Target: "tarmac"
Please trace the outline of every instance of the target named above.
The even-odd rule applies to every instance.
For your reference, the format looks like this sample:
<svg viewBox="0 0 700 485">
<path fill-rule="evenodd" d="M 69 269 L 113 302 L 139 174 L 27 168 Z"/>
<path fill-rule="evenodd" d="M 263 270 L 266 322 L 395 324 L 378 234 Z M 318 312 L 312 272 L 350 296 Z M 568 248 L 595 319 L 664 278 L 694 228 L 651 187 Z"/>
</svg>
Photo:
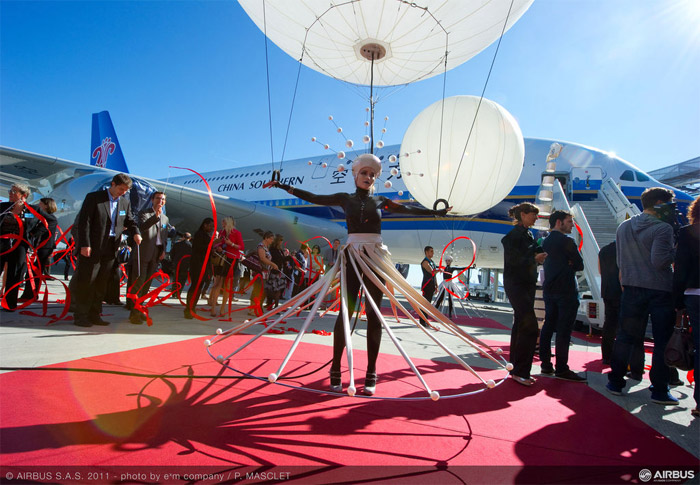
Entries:
<svg viewBox="0 0 700 485">
<path fill-rule="evenodd" d="M 249 318 L 246 310 L 235 312 L 231 322 L 223 322 L 218 319 L 204 321 L 184 319 L 180 302 L 172 298 L 149 310 L 154 325 L 134 325 L 129 322 L 129 312 L 122 306 L 104 305 L 103 318 L 110 322 L 109 326 L 78 327 L 70 320 L 52 322 L 51 315 L 59 315 L 64 308 L 61 298 L 63 287 L 57 280 L 49 282 L 52 302 L 45 307 L 38 301 L 15 313 L 4 312 L 0 313 L 0 371 L 4 373 L 29 368 L 34 368 L 107 354 L 214 335 L 218 328 L 228 328 Z M 612 396 L 604 389 L 608 379 L 604 373 L 588 371 L 586 385 L 624 409 L 630 414 L 672 441 L 696 457 L 700 459 L 700 420 L 691 416 L 690 410 L 695 406 L 692 386 L 688 384 L 686 372 L 679 372 L 684 385 L 672 388 L 672 394 L 680 400 L 679 406 L 664 406 L 651 403 L 648 392 L 641 392 L 649 386 L 648 375 L 640 382 L 631 381 L 623 396 Z M 482 340 L 509 344 L 512 310 L 508 304 L 470 302 L 464 307 L 457 306 L 457 314 L 476 316 L 490 319 L 501 325 L 468 328 L 471 334 Z M 393 331 L 410 355 L 434 360 L 443 353 L 436 346 L 413 340 L 407 325 L 392 325 Z M 570 351 L 600 353 L 600 336 L 574 332 Z M 332 336 L 308 335 L 308 342 L 332 345 Z M 330 315 L 323 319 L 320 328 L 331 331 L 335 317 Z M 382 352 L 399 353 L 389 341 L 382 341 Z M 249 303 L 243 295 L 234 305 L 234 309 L 241 309 Z M 294 334 L 286 333 L 278 335 L 267 334 L 275 338 L 294 339 Z M 359 343 L 364 339 L 364 326 L 355 333 Z M 532 371 L 535 376 L 540 372 L 537 359 Z M 3 405 L 2 390 L 0 388 L 0 405 Z M 647 366 L 652 357 L 647 353 Z M 383 339 L 389 340 L 385 331 Z"/>
</svg>

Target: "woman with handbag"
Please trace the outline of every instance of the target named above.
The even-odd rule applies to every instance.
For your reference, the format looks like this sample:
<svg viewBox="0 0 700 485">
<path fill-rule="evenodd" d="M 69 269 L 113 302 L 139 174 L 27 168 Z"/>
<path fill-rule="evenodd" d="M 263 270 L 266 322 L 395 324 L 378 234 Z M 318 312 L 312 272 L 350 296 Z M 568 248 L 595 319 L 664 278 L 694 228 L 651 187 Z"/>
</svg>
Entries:
<svg viewBox="0 0 700 485">
<path fill-rule="evenodd" d="M 692 337 L 695 350 L 694 355 L 694 368 L 696 375 L 700 365 L 700 259 L 699 255 L 700 245 L 700 204 L 697 197 L 689 207 L 687 214 L 690 224 L 681 228 L 678 234 L 676 253 L 674 264 L 674 273 L 673 286 L 674 306 L 679 314 L 684 313 L 688 317 L 692 331 Z M 700 417 L 700 391 L 696 376 L 696 382 L 694 388 L 695 407 L 691 412 L 693 416 Z"/>
<path fill-rule="evenodd" d="M 272 257 L 269 249 L 275 238 L 274 234 L 270 231 L 266 231 L 261 242 L 257 245 L 257 256 L 263 271 L 259 272 L 260 277 L 256 277 L 250 299 L 251 307 L 248 314 L 258 316 L 262 315 L 262 306 L 264 299 L 264 290 L 265 282 L 269 276 L 270 270 L 278 270 L 277 265 L 272 261 Z"/>
<path fill-rule="evenodd" d="M 213 254 L 214 274 L 214 283 L 210 294 L 209 303 L 211 307 L 211 315 L 214 317 L 224 313 L 225 305 L 227 298 L 232 288 L 235 288 L 237 283 L 235 276 L 236 263 L 240 254 L 244 249 L 244 245 L 241 233 L 235 227 L 235 220 L 231 217 L 227 217 L 222 221 L 223 229 L 219 232 L 217 240 L 215 242 L 215 253 Z M 221 312 L 219 311 L 218 302 L 218 296 L 223 287 L 225 295 L 221 304 Z"/>
<path fill-rule="evenodd" d="M 285 274 L 281 271 L 271 271 L 265 283 L 265 290 L 267 295 L 265 311 L 270 311 L 278 305 L 282 292 L 286 287 L 286 281 Z M 271 255 L 271 259 L 277 267 L 283 269 L 285 260 L 282 244 L 283 242 L 283 235 L 277 234 L 269 249 Z"/>
</svg>

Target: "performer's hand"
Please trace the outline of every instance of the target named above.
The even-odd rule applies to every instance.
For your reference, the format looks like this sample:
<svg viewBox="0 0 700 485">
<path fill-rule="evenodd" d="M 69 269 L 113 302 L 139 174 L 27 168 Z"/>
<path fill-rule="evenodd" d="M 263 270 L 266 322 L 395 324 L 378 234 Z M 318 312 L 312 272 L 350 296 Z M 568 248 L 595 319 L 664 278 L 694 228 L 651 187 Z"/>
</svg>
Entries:
<svg viewBox="0 0 700 485">
<path fill-rule="evenodd" d="M 137 234 L 133 238 L 137 245 L 140 245 L 142 241 L 142 239 L 141 235 Z"/>
<path fill-rule="evenodd" d="M 91 247 L 83 247 L 81 248 L 80 249 L 80 254 L 85 257 L 90 257 L 91 253 Z"/>
</svg>

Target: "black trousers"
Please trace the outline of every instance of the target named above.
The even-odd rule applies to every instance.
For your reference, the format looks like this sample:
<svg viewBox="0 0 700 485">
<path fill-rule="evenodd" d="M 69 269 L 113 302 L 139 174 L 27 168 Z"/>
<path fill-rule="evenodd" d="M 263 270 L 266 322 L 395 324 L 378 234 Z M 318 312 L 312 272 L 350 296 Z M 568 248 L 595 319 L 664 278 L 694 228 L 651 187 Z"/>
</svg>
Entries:
<svg viewBox="0 0 700 485">
<path fill-rule="evenodd" d="M 428 283 L 422 288 L 422 294 L 429 304 L 431 304 L 434 294 L 436 290 L 436 286 L 434 280 L 433 280 Z M 421 318 L 419 318 L 421 325 L 426 326 L 427 322 Z"/>
<path fill-rule="evenodd" d="M 506 294 L 514 311 L 513 324 L 510 342 L 510 361 L 514 367 L 510 374 L 529 379 L 539 331 L 534 308 L 536 285 L 513 284 L 505 280 L 504 285 Z"/>
<path fill-rule="evenodd" d="M 74 317 L 76 321 L 91 321 L 99 318 L 102 311 L 102 304 L 105 294 L 107 285 L 113 273 L 117 247 L 116 238 L 109 238 L 103 242 L 101 254 L 92 254 L 89 258 L 79 255 L 79 263 L 73 277 L 75 293 L 73 297 L 75 298 Z"/>
<path fill-rule="evenodd" d="M 22 298 L 33 299 L 35 295 L 35 291 L 38 291 L 41 283 L 39 277 L 44 274 L 45 271 L 48 266 L 53 249 L 46 249 L 42 248 L 37 251 L 37 262 L 39 267 L 36 274 L 33 282 L 34 286 L 32 290 L 32 283 L 28 278 L 25 284 Z"/>
<path fill-rule="evenodd" d="M 20 243 L 15 249 L 8 253 L 0 256 L 0 271 L 7 263 L 6 274 L 5 294 L 3 296 L 9 309 L 14 310 L 17 305 L 18 294 L 20 285 L 18 283 L 22 281 L 26 272 L 26 246 Z M 5 250 L 11 246 L 6 239 L 2 245 L 2 250 Z"/>
</svg>

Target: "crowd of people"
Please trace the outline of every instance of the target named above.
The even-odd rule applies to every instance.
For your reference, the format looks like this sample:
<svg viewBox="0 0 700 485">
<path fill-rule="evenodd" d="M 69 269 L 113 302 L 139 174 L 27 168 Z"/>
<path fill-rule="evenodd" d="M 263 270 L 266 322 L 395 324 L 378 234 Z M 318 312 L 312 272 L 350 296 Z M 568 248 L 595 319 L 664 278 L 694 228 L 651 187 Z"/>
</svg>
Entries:
<svg viewBox="0 0 700 485">
<path fill-rule="evenodd" d="M 687 216 L 690 224 L 675 231 L 676 211 L 673 191 L 655 186 L 644 191 L 641 197 L 643 212 L 623 222 L 617 229 L 616 241 L 601 249 L 599 258 L 605 314 L 602 341 L 603 363 L 610 366 L 606 388 L 612 395 L 621 395 L 628 379 L 640 380 L 644 370 L 644 341 L 648 320 L 652 324 L 653 348 L 650 375 L 651 402 L 663 405 L 677 405 L 679 400 L 670 393 L 670 385 L 679 384 L 677 370 L 666 365 L 664 351 L 677 319 L 687 317 L 690 321 L 695 348 L 698 349 L 699 324 L 698 305 L 700 294 L 698 249 L 700 245 L 700 206 L 697 199 L 691 204 Z M 568 367 L 569 346 L 579 304 L 576 272 L 583 270 L 583 260 L 573 240 L 567 236 L 574 225 L 571 214 L 557 210 L 549 215 L 550 233 L 540 245 L 529 230 L 535 223 L 540 210 L 533 204 L 525 202 L 511 208 L 510 214 L 516 225 L 502 240 L 504 251 L 504 287 L 514 311 L 510 348 L 511 374 L 514 381 L 530 387 L 537 381 L 531 374 L 539 336 L 539 356 L 542 374 L 574 382 L 586 382 L 585 376 Z M 539 265 L 543 266 L 544 278 L 542 282 L 545 315 L 543 327 L 539 329 L 534 307 Z M 696 385 L 694 395 L 696 405 L 691 414 L 698 416 L 699 394 Z M 550 344 L 556 332 L 554 357 Z M 695 370 L 699 367 L 697 350 L 695 356 Z"/>
<path fill-rule="evenodd" d="M 266 230 L 254 250 L 246 254 L 243 238 L 232 217 L 223 218 L 218 234 L 214 234 L 215 220 L 205 217 L 195 234 L 177 233 L 165 214 L 166 194 L 158 191 L 151 194 L 151 204 L 134 218 L 127 193 L 133 183 L 128 175 L 116 174 L 107 189 L 87 194 L 71 232 L 75 242 L 76 270 L 70 285 L 75 326 L 109 325 L 101 317 L 103 301 L 108 300 L 110 282 L 119 282 L 120 255 L 125 244 L 131 249 L 127 264 L 127 305 L 130 323 L 141 324 L 146 318 L 147 298 L 159 267 L 169 268 L 170 290 L 178 299 L 187 286 L 184 316 L 190 320 L 208 291 L 206 303 L 213 318 L 231 311 L 231 306 L 251 285 L 249 315 L 259 316 L 298 294 L 332 267 L 343 250 L 337 238 L 323 251 L 320 245 L 302 243 L 297 251 L 289 251 L 282 236 Z M 617 230 L 616 241 L 601 249 L 599 258 L 605 313 L 602 342 L 603 363 L 610 365 L 606 390 L 620 396 L 629 378 L 640 379 L 644 371 L 644 340 L 648 319 L 652 325 L 654 344 L 650 374 L 652 402 L 670 406 L 679 403 L 668 389 L 678 378 L 664 361 L 664 349 L 677 318 L 688 315 L 696 349 L 698 345 L 700 215 L 697 198 L 687 212 L 690 224 L 674 231 L 675 208 L 673 191 L 656 187 L 645 190 L 641 197 L 643 213 L 623 222 Z M 536 383 L 531 371 L 539 340 L 540 373 L 573 382 L 586 382 L 586 376 L 569 368 L 568 359 L 571 335 L 579 305 L 576 272 L 583 270 L 583 260 L 572 238 L 568 237 L 574 226 L 572 214 L 557 209 L 548 216 L 550 233 L 540 244 L 529 231 L 538 218 L 538 207 L 526 201 L 511 208 L 509 213 L 516 225 L 502 240 L 504 251 L 504 289 L 514 311 L 510 343 L 511 378 L 526 387 Z M 18 183 L 9 190 L 9 201 L 0 205 L 1 267 L 5 274 L 3 311 L 15 311 L 18 300 L 35 298 L 58 241 L 54 199 L 42 198 L 34 205 L 28 205 L 29 187 Z M 295 196 L 321 205 L 339 205 L 345 210 L 349 235 L 374 241 L 381 230 L 381 210 L 444 215 L 448 209 L 433 211 L 405 207 L 370 193 L 382 165 L 373 156 L 358 159 L 352 168 L 358 191 L 354 194 L 315 195 L 277 182 L 272 184 Z M 382 331 L 375 314 L 368 305 L 368 360 L 366 393 L 373 394 L 377 379 L 375 365 Z M 437 289 L 435 275 L 442 270 L 433 264 L 433 247 L 424 247 L 422 295 L 430 303 Z M 340 388 L 340 359 L 344 348 L 341 317 L 337 318 L 331 372 L 331 390 Z M 539 265 L 543 266 L 544 325 L 539 329 L 534 307 Z M 354 309 L 360 284 L 353 272 L 348 272 L 349 306 Z M 364 281 L 371 297 L 379 307 L 383 297 L 374 284 Z M 449 260 L 443 277 L 446 281 L 454 273 Z M 168 240 L 177 234 L 181 236 L 168 253 Z M 698 389 L 696 385 L 694 414 L 698 415 Z M 451 296 L 447 295 L 450 317 L 453 313 Z M 444 291 L 438 295 L 438 307 L 446 295 Z M 419 314 L 423 327 L 429 323 Z M 24 294 L 17 296 L 24 281 Z M 554 354 L 551 341 L 556 333 Z"/>
</svg>

